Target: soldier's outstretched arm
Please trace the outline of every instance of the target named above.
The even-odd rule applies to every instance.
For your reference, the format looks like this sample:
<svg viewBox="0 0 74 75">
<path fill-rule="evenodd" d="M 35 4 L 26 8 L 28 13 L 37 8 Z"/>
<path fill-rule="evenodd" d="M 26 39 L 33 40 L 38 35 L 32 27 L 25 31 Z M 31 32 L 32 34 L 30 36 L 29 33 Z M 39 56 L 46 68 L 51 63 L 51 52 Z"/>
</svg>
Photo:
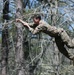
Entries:
<svg viewBox="0 0 74 75">
<path fill-rule="evenodd" d="M 29 25 L 28 24 L 28 23 L 20 19 L 16 19 L 16 22 L 20 22 L 21 23 L 25 26 Z"/>
<path fill-rule="evenodd" d="M 35 29 L 29 26 L 29 24 L 25 26 L 29 27 L 28 28 L 30 32 L 31 30 L 32 34 L 36 34 L 44 30 L 45 30 L 45 28 L 42 24 L 38 25 Z"/>
<path fill-rule="evenodd" d="M 32 34 L 36 34 L 36 33 L 40 32 L 40 30 L 37 26 L 35 29 L 31 28 L 28 24 L 27 26 L 30 32 L 31 30 Z"/>
<path fill-rule="evenodd" d="M 42 32 L 46 30 L 47 29 L 43 24 L 39 24 L 36 28 L 31 31 L 33 32 L 31 33 L 36 34 L 42 31 Z"/>
<path fill-rule="evenodd" d="M 34 29 L 29 26 L 32 26 L 33 23 L 28 23 L 20 19 L 16 19 L 16 22 L 20 22 L 21 23 L 25 26 L 28 27 L 29 31 L 30 31 L 34 34 L 35 34 L 34 31 Z M 29 25 L 30 24 L 32 25 Z"/>
</svg>

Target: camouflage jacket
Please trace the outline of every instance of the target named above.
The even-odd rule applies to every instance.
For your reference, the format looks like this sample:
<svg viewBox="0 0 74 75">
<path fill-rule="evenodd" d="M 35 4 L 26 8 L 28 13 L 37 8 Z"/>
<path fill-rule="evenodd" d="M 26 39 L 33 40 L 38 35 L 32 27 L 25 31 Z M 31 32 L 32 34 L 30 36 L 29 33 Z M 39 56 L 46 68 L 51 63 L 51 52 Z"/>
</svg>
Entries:
<svg viewBox="0 0 74 75">
<path fill-rule="evenodd" d="M 31 27 L 30 31 L 34 34 L 41 32 L 43 32 L 47 34 L 52 37 L 56 37 L 59 33 L 60 35 L 60 29 L 62 28 L 57 28 L 54 26 L 49 25 L 48 23 L 43 20 L 40 20 L 39 24 L 37 25 L 33 23 L 29 23 L 30 28 Z"/>
</svg>

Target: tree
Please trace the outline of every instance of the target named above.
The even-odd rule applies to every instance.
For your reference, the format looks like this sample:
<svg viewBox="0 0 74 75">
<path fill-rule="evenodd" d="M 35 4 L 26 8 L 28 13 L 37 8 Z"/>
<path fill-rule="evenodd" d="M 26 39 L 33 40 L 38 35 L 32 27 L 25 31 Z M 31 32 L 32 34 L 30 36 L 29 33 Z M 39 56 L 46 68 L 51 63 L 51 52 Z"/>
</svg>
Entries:
<svg viewBox="0 0 74 75">
<path fill-rule="evenodd" d="M 23 45 L 23 38 L 22 25 L 21 23 L 16 23 L 17 27 L 17 32 L 16 45 L 16 53 L 15 57 L 16 65 L 16 75 L 25 75 L 24 73 L 24 69 L 23 66 L 24 68 L 23 62 L 24 64 L 24 58 Z M 16 18 L 21 18 L 22 20 L 23 7 L 22 1 L 24 0 L 16 0 Z"/>
<path fill-rule="evenodd" d="M 69 60 L 63 55 L 61 53 L 63 53 L 68 56 L 66 49 L 68 50 L 67 46 L 63 44 L 62 39 L 59 37 L 54 40 L 54 37 L 53 39 L 49 36 L 43 33 L 42 33 L 35 35 L 31 34 L 28 30 L 27 28 L 23 27 L 23 25 L 15 22 L 15 17 L 18 18 L 22 19 L 27 22 L 33 22 L 32 20 L 32 16 L 35 14 L 40 14 L 42 18 L 43 19 L 49 23 L 50 25 L 58 27 L 62 27 L 65 31 L 66 30 L 69 35 L 72 39 L 74 36 L 74 27 L 73 29 L 74 21 L 73 23 L 74 15 L 73 17 L 74 12 L 73 7 L 74 9 L 74 1 L 72 0 L 9 0 L 3 0 L 3 1 L 0 0 L 0 6 L 1 6 L 4 8 L 0 8 L 0 29 L 2 24 L 3 27 L 1 28 L 3 29 L 1 33 L 0 34 L 3 33 L 2 36 L 2 48 L 0 48 L 0 74 L 9 75 L 44 75 L 70 75 L 74 74 L 74 68 L 72 65 L 72 61 Z M 7 6 L 6 3 L 8 1 L 9 1 L 9 5 L 10 10 L 8 8 L 8 4 Z M 61 48 L 61 49 L 60 54 L 58 50 L 57 48 L 57 44 L 59 49 Z M 73 53 L 74 53 L 73 49 L 70 49 L 70 52 Z M 8 10 L 11 11 L 6 13 L 5 11 L 9 11 Z M 2 4 L 5 6 L 5 7 L 2 6 Z M 8 19 L 9 17 L 10 14 L 10 19 Z M 2 9 L 4 9 L 3 11 L 2 13 Z M 3 17 L 2 15 L 3 12 Z M 2 2 L 4 1 L 6 2 Z M 6 7 L 7 9 L 5 9 Z M 3 18 L 3 22 L 2 20 Z M 0 37 L 1 39 L 1 35 Z M 56 40 L 56 44 L 55 42 Z M 63 51 L 64 50 L 66 51 Z"/>
<path fill-rule="evenodd" d="M 3 28 L 2 33 L 2 75 L 7 75 L 7 71 L 8 59 L 8 55 L 9 51 L 8 44 L 9 40 L 8 42 L 9 38 L 8 40 L 8 26 L 4 24 L 2 28 Z M 7 23 L 9 19 L 9 14 L 8 16 L 9 10 L 9 0 L 3 0 L 3 5 L 4 3 L 3 10 L 3 22 L 6 23 Z"/>
</svg>

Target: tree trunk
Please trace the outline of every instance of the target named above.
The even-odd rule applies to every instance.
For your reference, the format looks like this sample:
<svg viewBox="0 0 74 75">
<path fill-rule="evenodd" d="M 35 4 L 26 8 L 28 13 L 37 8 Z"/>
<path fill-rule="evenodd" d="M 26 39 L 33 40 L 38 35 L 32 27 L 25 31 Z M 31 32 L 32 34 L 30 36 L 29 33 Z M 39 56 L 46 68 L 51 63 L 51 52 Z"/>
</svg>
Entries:
<svg viewBox="0 0 74 75">
<path fill-rule="evenodd" d="M 7 75 L 7 71 L 8 59 L 8 55 L 9 51 L 8 46 L 8 26 L 7 25 L 3 25 L 2 29 L 3 27 L 2 34 L 2 74 L 0 75 Z M 3 5 L 4 3 L 3 10 L 3 20 L 4 24 L 6 22 L 8 22 L 9 18 L 9 14 L 8 16 L 9 10 L 9 0 L 3 0 Z"/>
<path fill-rule="evenodd" d="M 22 25 L 21 23 L 16 23 L 17 25 L 17 36 L 16 40 L 17 38 L 16 43 L 16 53 L 15 57 L 16 65 L 16 75 L 25 75 L 24 73 L 24 69 L 23 66 L 24 68 L 23 61 L 24 63 L 24 59 L 23 56 L 24 58 L 23 45 L 23 38 Z M 21 18 L 22 20 L 22 16 L 23 10 L 22 12 L 23 8 L 22 10 L 23 6 L 22 8 L 23 4 L 22 6 L 22 0 L 16 0 L 16 18 Z"/>
</svg>

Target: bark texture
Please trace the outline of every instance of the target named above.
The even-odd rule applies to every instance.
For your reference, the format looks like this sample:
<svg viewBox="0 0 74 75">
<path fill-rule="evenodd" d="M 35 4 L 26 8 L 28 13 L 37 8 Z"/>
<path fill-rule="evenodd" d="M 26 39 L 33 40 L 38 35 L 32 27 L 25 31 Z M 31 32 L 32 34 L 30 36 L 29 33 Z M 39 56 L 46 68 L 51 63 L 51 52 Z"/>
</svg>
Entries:
<svg viewBox="0 0 74 75">
<path fill-rule="evenodd" d="M 3 25 L 2 29 L 3 27 L 2 34 L 2 74 L 0 75 L 7 75 L 7 70 L 8 60 L 8 56 L 9 50 L 8 45 L 9 41 L 8 36 L 8 26 L 7 25 Z M 4 3 L 3 10 L 3 21 L 4 23 L 8 22 L 9 18 L 9 14 L 8 16 L 9 10 L 9 0 L 3 0 L 3 5 Z"/>
<path fill-rule="evenodd" d="M 24 73 L 24 69 L 23 66 L 24 68 L 23 62 L 24 64 L 24 60 L 23 56 L 24 58 L 23 45 L 23 38 L 22 25 L 21 23 L 16 23 L 17 25 L 17 34 L 16 47 L 16 54 L 15 58 L 16 64 L 16 75 L 25 75 Z M 23 7 L 22 2 L 24 0 L 16 0 L 16 18 L 21 18 L 22 19 L 21 15 L 22 16 L 23 9 L 21 8 L 23 8 L 22 5 Z"/>
</svg>

